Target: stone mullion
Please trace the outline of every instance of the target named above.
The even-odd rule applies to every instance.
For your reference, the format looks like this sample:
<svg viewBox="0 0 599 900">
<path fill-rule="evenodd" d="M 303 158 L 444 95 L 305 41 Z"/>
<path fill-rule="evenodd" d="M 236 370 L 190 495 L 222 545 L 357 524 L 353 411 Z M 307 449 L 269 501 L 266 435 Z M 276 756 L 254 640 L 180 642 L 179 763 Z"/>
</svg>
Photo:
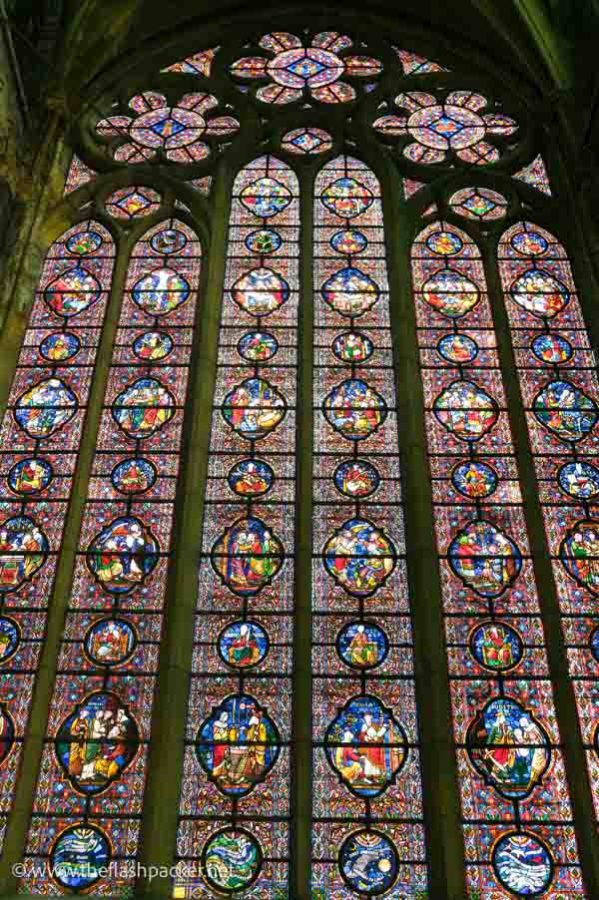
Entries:
<svg viewBox="0 0 599 900">
<path fill-rule="evenodd" d="M 172 539 L 173 557 L 166 598 L 166 619 L 160 654 L 158 687 L 152 723 L 152 738 L 148 764 L 148 780 L 143 809 L 138 895 L 164 898 L 172 896 L 173 877 L 164 871 L 174 865 L 192 662 L 200 548 L 203 525 L 214 393 L 216 381 L 223 288 L 227 255 L 229 212 L 236 167 L 220 168 L 215 175 L 211 198 L 214 214 L 210 246 L 203 242 L 203 265 L 189 387 L 177 494 L 175 504 L 176 514 Z M 155 867 L 163 867 L 159 877 L 148 878 L 146 874 Z"/>
<path fill-rule="evenodd" d="M 37 780 L 46 734 L 49 709 L 56 675 L 58 656 L 71 589 L 89 480 L 119 317 L 130 253 L 134 242 L 130 234 L 117 243 L 117 255 L 109 301 L 97 355 L 79 452 L 56 572 L 52 598 L 48 606 L 47 629 L 34 687 L 29 723 L 24 741 L 20 772 L 6 833 L 3 853 L 0 862 L 0 896 L 16 894 L 17 880 L 14 873 L 14 866 L 22 862 Z"/>
<path fill-rule="evenodd" d="M 421 751 L 424 811 L 431 897 L 461 900 L 466 894 L 464 872 L 464 851 L 460 812 L 457 766 L 453 738 L 447 656 L 445 646 L 439 559 L 434 528 L 434 511 L 425 430 L 424 405 L 410 263 L 411 245 L 420 223 L 403 202 L 401 180 L 393 163 L 372 142 L 370 163 L 380 177 L 385 225 L 390 295 L 390 315 L 395 369 L 406 536 L 406 549 L 414 639 L 415 685 Z"/>
<path fill-rule="evenodd" d="M 297 430 L 296 449 L 297 456 L 295 589 L 293 675 L 293 750 L 291 876 L 290 881 L 291 895 L 298 900 L 311 900 L 312 816 L 312 674 L 311 670 L 312 588 L 313 549 L 312 544 L 313 510 L 313 413 L 314 317 L 313 312 L 314 172 L 312 168 L 300 181 L 300 274 L 298 348 Z"/>
<path fill-rule="evenodd" d="M 591 794 L 586 776 L 587 764 L 581 739 L 574 692 L 561 630 L 561 616 L 538 491 L 533 454 L 531 449 L 525 410 L 520 388 L 516 361 L 512 346 L 510 329 L 497 262 L 497 249 L 495 243 L 491 246 L 487 243 L 481 249 L 485 266 L 488 289 L 493 311 L 499 356 L 518 465 L 531 557 L 540 599 L 541 618 L 543 623 L 549 668 L 554 690 L 554 697 L 580 859 L 585 886 L 589 897 L 599 897 L 599 841 Z"/>
</svg>

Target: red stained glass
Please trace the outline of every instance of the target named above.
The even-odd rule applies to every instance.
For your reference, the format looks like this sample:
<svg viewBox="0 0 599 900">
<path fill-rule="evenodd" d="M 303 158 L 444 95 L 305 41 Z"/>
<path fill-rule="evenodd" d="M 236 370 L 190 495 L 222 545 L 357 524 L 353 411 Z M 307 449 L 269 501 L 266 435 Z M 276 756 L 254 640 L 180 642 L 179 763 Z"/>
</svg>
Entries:
<svg viewBox="0 0 599 900">
<path fill-rule="evenodd" d="M 134 874 L 97 872 L 99 865 L 136 858 L 163 619 L 183 421 L 201 261 L 201 246 L 189 226 L 171 218 L 148 230 L 132 251 L 83 518 L 76 561 L 25 857 L 38 864 L 23 881 L 24 890 L 50 893 L 58 888 L 89 889 L 99 893 L 121 891 L 134 881 Z M 80 873 L 41 864 L 54 864 L 78 846 L 90 868 Z"/>
<path fill-rule="evenodd" d="M 468 890 L 486 897 L 523 896 L 541 892 L 545 896 L 584 896 L 545 648 L 510 426 L 506 409 L 493 322 L 480 252 L 469 236 L 450 224 L 435 221 L 423 230 L 412 247 L 412 271 L 426 411 L 426 429 L 433 489 L 453 718 L 466 849 Z"/>
<path fill-rule="evenodd" d="M 45 636 L 47 611 L 50 603 L 93 373 L 113 275 L 115 249 L 111 234 L 96 221 L 83 221 L 62 235 L 48 250 L 32 307 L 4 419 L 1 427 L 0 482 L 0 716 L 2 720 L 0 837 L 3 841 L 7 815 L 11 808 L 36 673 Z"/>
</svg>

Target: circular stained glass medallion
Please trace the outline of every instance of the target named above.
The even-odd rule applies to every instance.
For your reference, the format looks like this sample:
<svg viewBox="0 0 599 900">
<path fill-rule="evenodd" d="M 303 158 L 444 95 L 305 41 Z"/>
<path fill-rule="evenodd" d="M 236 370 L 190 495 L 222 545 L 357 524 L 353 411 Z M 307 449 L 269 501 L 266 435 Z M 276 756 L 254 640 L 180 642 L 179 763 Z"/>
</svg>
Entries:
<svg viewBox="0 0 599 900">
<path fill-rule="evenodd" d="M 237 669 L 249 669 L 261 663 L 265 658 L 269 649 L 269 638 L 265 628 L 253 621 L 237 621 L 226 626 L 220 633 L 217 644 L 219 654 L 225 663 Z"/>
<path fill-rule="evenodd" d="M 473 460 L 459 464 L 454 468 L 451 474 L 452 483 L 456 490 L 464 496 L 474 500 L 485 498 L 494 493 L 498 485 L 498 476 L 494 469 L 488 464 Z"/>
<path fill-rule="evenodd" d="M 89 231 L 83 231 L 74 235 L 68 239 L 66 245 L 69 252 L 74 254 L 83 255 L 88 255 L 98 250 L 103 243 L 103 239 L 97 232 Z"/>
<path fill-rule="evenodd" d="M 271 359 L 277 352 L 279 347 L 278 342 L 272 334 L 266 332 L 252 331 L 242 336 L 238 343 L 238 351 L 241 357 L 251 362 L 265 362 Z"/>
<path fill-rule="evenodd" d="M 341 334 L 336 337 L 333 342 L 332 349 L 335 356 L 343 362 L 353 364 L 358 364 L 364 362 L 371 357 L 374 351 L 374 346 L 372 340 L 362 332 L 350 331 Z"/>
<path fill-rule="evenodd" d="M 150 331 L 138 336 L 134 341 L 132 346 L 135 356 L 142 360 L 150 362 L 159 361 L 167 357 L 172 351 L 174 347 L 173 339 L 166 332 Z"/>
<path fill-rule="evenodd" d="M 480 624 L 472 630 L 469 641 L 470 651 L 478 663 L 489 671 L 506 672 L 518 665 L 522 659 L 524 652 L 523 642 L 518 632 L 512 627 L 504 623 L 491 621 Z"/>
<path fill-rule="evenodd" d="M 240 461 L 232 467 L 228 475 L 228 482 L 232 491 L 240 496 L 250 498 L 261 496 L 268 492 L 273 486 L 275 478 L 273 469 L 265 462 L 255 458 Z"/>
<path fill-rule="evenodd" d="M 111 474 L 112 483 L 116 490 L 125 494 L 134 494 L 143 493 L 153 486 L 156 481 L 157 473 L 153 463 L 143 458 L 139 457 L 124 460 L 115 466 Z"/>
<path fill-rule="evenodd" d="M 348 836 L 344 841 L 339 852 L 338 863 L 340 872 L 347 885 L 354 891 L 370 896 L 383 894 L 392 887 L 398 875 L 399 863 L 397 851 L 390 839 L 382 832 L 372 829 L 363 829 Z"/>
<path fill-rule="evenodd" d="M 337 652 L 344 663 L 353 668 L 361 670 L 368 670 L 376 668 L 383 663 L 389 653 L 389 642 L 386 634 L 381 627 L 373 623 L 357 621 L 348 624 L 339 631 L 336 641 Z"/>
<path fill-rule="evenodd" d="M 464 365 L 470 363 L 476 358 L 479 348 L 475 340 L 465 334 L 457 333 L 444 335 L 439 341 L 437 345 L 437 349 L 440 355 L 446 360 L 457 365 Z"/>
<path fill-rule="evenodd" d="M 157 253 L 165 255 L 170 255 L 181 251 L 188 241 L 184 233 L 178 229 L 162 229 L 153 236 L 150 241 L 150 245 Z"/>
<path fill-rule="evenodd" d="M 110 843 L 106 834 L 96 826 L 87 824 L 69 826 L 55 840 L 50 853 L 50 870 L 55 881 L 61 886 L 69 890 L 82 891 L 90 887 L 100 879 L 102 870 L 107 866 L 111 857 Z"/>
<path fill-rule="evenodd" d="M 232 893 L 246 889 L 256 880 L 262 865 L 262 851 L 258 840 L 246 830 L 238 827 L 224 829 L 213 834 L 206 843 L 202 855 L 202 866 L 205 880 L 209 886 L 220 892 Z"/>
<path fill-rule="evenodd" d="M 367 238 L 359 231 L 355 229 L 347 229 L 336 232 L 331 238 L 330 242 L 333 249 L 342 254 L 351 256 L 356 255 L 364 251 L 368 244 Z"/>
<path fill-rule="evenodd" d="M 545 892 L 553 880 L 554 863 L 549 849 L 537 836 L 527 832 L 512 832 L 501 836 L 493 848 L 492 860 L 496 877 L 501 885 L 517 897 L 538 896 Z"/>
<path fill-rule="evenodd" d="M 40 355 L 45 359 L 51 362 L 64 362 L 71 359 L 76 356 L 81 348 L 81 342 L 77 336 L 68 332 L 56 332 L 43 339 L 39 347 Z"/>
<path fill-rule="evenodd" d="M 380 475 L 374 465 L 361 459 L 343 461 L 336 469 L 334 475 L 334 485 L 343 496 L 355 499 L 363 499 L 370 496 L 378 489 L 380 482 Z"/>
<path fill-rule="evenodd" d="M 374 196 L 367 186 L 353 178 L 345 176 L 336 180 L 325 187 L 321 195 L 321 201 L 328 210 L 342 218 L 351 219 L 363 214 L 374 202 Z"/>
<path fill-rule="evenodd" d="M 568 463 L 561 467 L 558 473 L 558 482 L 560 487 L 566 494 L 579 500 L 586 501 L 594 500 L 599 494 L 599 469 L 590 463 L 576 461 Z"/>
<path fill-rule="evenodd" d="M 457 235 L 452 232 L 441 230 L 433 232 L 426 240 L 427 247 L 435 254 L 445 256 L 452 256 L 460 252 L 463 246 L 463 242 Z"/>
<path fill-rule="evenodd" d="M 558 334 L 541 334 L 533 340 L 531 347 L 532 351 L 536 358 L 545 363 L 558 365 L 567 363 L 573 356 L 573 347 L 567 339 Z"/>
<path fill-rule="evenodd" d="M 538 231 L 532 231 L 520 232 L 512 237 L 511 242 L 512 247 L 519 253 L 525 256 L 534 257 L 543 255 L 548 249 L 548 242 Z"/>
<path fill-rule="evenodd" d="M 137 645 L 137 635 L 135 629 L 131 623 L 121 617 L 107 617 L 94 622 L 87 631 L 84 640 L 85 653 L 93 664 L 101 666 L 114 666 L 121 665 L 130 659 Z"/>
<path fill-rule="evenodd" d="M 29 457 L 18 462 L 12 467 L 8 475 L 8 482 L 10 489 L 15 493 L 25 496 L 38 493 L 47 488 L 53 478 L 53 469 L 49 462 L 37 457 Z"/>
<path fill-rule="evenodd" d="M 5 615 L 0 616 L 0 665 L 4 664 L 13 657 L 18 648 L 21 638 L 21 629 L 15 620 Z"/>
<path fill-rule="evenodd" d="M 256 230 L 250 233 L 245 240 L 245 246 L 251 252 L 261 255 L 269 255 L 279 250 L 282 244 L 282 239 L 278 232 L 273 229 L 264 228 Z"/>
</svg>

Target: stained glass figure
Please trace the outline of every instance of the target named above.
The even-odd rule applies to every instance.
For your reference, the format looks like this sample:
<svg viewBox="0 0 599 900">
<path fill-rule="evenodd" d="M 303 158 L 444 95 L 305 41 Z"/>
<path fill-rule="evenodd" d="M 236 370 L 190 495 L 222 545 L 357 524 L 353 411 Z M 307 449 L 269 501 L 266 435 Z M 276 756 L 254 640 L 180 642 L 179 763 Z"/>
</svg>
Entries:
<svg viewBox="0 0 599 900">
<path fill-rule="evenodd" d="M 0 817 L 0 846 L 4 838 L 6 816 L 10 813 L 40 654 L 45 636 L 47 611 L 51 601 L 58 558 L 96 360 L 97 351 L 111 286 L 115 249 L 111 234 L 97 222 L 84 220 L 61 236 L 48 250 L 34 299 L 7 408 L 0 430 L 0 688 L 0 765 L 3 796 Z"/>
<path fill-rule="evenodd" d="M 155 92 L 147 91 L 130 99 L 129 108 L 135 113 L 135 119 L 128 115 L 110 116 L 96 123 L 96 131 L 100 138 L 107 142 L 112 156 L 118 162 L 133 164 L 165 159 L 171 162 L 190 164 L 208 158 L 211 153 L 211 144 L 235 134 L 239 127 L 238 119 L 231 115 L 215 115 L 219 102 L 215 96 L 205 93 L 192 93 L 181 96 L 176 106 L 171 106 L 165 96 Z"/>
<path fill-rule="evenodd" d="M 501 157 L 505 139 L 514 134 L 518 128 L 516 121 L 503 113 L 495 111 L 485 113 L 484 108 L 491 106 L 485 96 L 461 90 L 437 93 L 409 92 L 400 94 L 395 99 L 395 106 L 399 112 L 380 116 L 373 123 L 374 129 L 383 137 L 394 141 L 399 137 L 403 155 L 410 161 L 429 165 L 451 159 L 468 164 L 485 165 L 497 162 Z"/>
<path fill-rule="evenodd" d="M 347 54 L 354 42 L 347 36 L 336 32 L 323 32 L 315 35 L 308 44 L 296 35 L 282 32 L 273 32 L 262 37 L 258 43 L 263 54 L 238 59 L 230 67 L 231 76 L 241 81 L 252 80 L 269 81 L 266 85 L 259 87 L 255 97 L 263 103 L 286 104 L 307 96 L 324 103 L 345 103 L 357 98 L 357 90 L 346 79 L 376 78 L 383 70 L 382 63 L 372 57 Z"/>
<path fill-rule="evenodd" d="M 425 227 L 412 246 L 412 270 L 426 413 L 426 432 L 433 489 L 434 517 L 440 568 L 454 735 L 458 765 L 466 859 L 467 892 L 485 897 L 531 896 L 568 893 L 575 897 L 584 897 L 544 640 L 513 443 L 506 409 L 494 327 L 480 252 L 470 237 L 451 224 L 436 221 Z M 522 335 L 522 345 L 528 351 L 536 322 L 540 334 L 547 319 L 538 319 L 510 294 L 509 303 L 516 317 L 533 322 Z M 510 286 L 536 264 L 536 255 L 528 255 L 520 266 L 510 263 Z M 538 309 L 536 295 L 519 287 L 529 309 Z M 556 267 L 547 267 L 547 277 L 564 279 Z M 552 423 L 561 413 L 551 409 Z"/>
<path fill-rule="evenodd" d="M 315 226 L 314 292 L 315 306 L 314 448 L 315 452 L 313 547 L 313 739 L 314 751 L 312 888 L 315 896 L 375 896 L 391 891 L 390 896 L 414 896 L 428 889 L 422 818 L 418 729 L 413 683 L 411 623 L 404 546 L 397 424 L 380 185 L 366 164 L 344 155 L 323 167 L 316 179 L 314 204 Z"/>
<path fill-rule="evenodd" d="M 522 396 L 525 408 L 549 550 L 562 619 L 563 640 L 566 647 L 595 809 L 599 817 L 599 770 L 597 764 L 597 713 L 596 686 L 598 673 L 597 630 L 599 623 L 596 598 L 599 593 L 599 519 L 597 501 L 599 494 L 599 469 L 597 465 L 597 427 L 599 391 L 595 355 L 585 324 L 570 264 L 564 247 L 548 230 L 530 222 L 519 222 L 506 231 L 499 244 L 499 265 Z M 528 303 L 520 302 L 519 284 L 528 285 Z M 539 866 L 538 879 L 541 884 L 544 868 Z M 550 875 L 550 860 L 546 860 L 547 879 Z"/>
<path fill-rule="evenodd" d="M 257 896 L 272 897 L 289 893 L 290 764 L 294 579 L 295 470 L 299 263 L 299 190 L 296 176 L 287 165 L 270 155 L 256 159 L 239 172 L 233 186 L 213 411 L 194 635 L 194 646 L 176 856 L 191 868 L 174 883 L 177 894 L 235 894 L 246 889 Z"/>
<path fill-rule="evenodd" d="M 128 220 L 145 217 L 157 211 L 160 207 L 161 197 L 157 192 L 144 186 L 135 186 L 117 190 L 108 196 L 104 203 L 106 211 L 112 216 L 119 219 Z"/>
<path fill-rule="evenodd" d="M 112 860 L 132 863 L 137 856 L 165 600 L 182 429 L 201 262 L 200 244 L 192 230 L 180 221 L 169 219 L 149 229 L 132 249 L 80 534 L 77 554 L 25 856 L 35 864 L 23 880 L 23 890 L 41 893 L 91 889 L 99 894 L 132 889 L 136 877 L 133 865 L 116 874 L 108 868 Z M 168 266 L 173 278 L 186 284 L 185 302 L 170 303 L 163 298 L 173 286 L 159 278 L 141 303 L 137 287 Z M 65 467 L 62 444 L 56 464 L 60 473 Z M 99 300 L 82 314 L 96 318 Z M 79 318 L 68 319 L 68 328 L 74 330 Z M 89 337 L 82 335 L 82 347 L 89 347 Z"/>
</svg>

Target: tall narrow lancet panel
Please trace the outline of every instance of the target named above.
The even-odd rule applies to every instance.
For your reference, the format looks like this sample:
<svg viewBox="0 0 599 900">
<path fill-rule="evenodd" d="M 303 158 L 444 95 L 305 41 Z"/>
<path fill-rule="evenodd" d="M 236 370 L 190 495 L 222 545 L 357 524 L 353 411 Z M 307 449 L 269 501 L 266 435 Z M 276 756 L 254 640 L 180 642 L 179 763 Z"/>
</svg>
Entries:
<svg viewBox="0 0 599 900">
<path fill-rule="evenodd" d="M 171 218 L 148 231 L 133 249 L 112 357 L 59 658 L 25 859 L 34 863 L 21 887 L 33 893 L 92 890 L 97 894 L 121 893 L 134 883 L 134 867 L 125 865 L 137 857 L 160 640 L 163 624 L 181 440 L 202 253 L 197 238 L 188 226 Z"/>
<path fill-rule="evenodd" d="M 599 389 L 595 358 L 583 319 L 571 268 L 564 248 L 550 232 L 534 224 L 522 222 L 508 229 L 499 245 L 499 262 L 518 373 L 527 417 L 547 537 L 562 616 L 562 630 L 576 697 L 581 731 L 585 747 L 596 812 L 599 817 L 599 619 L 597 601 L 599 594 L 599 441 L 597 431 Z"/>
<path fill-rule="evenodd" d="M 512 438 L 499 365 L 494 328 L 480 252 L 467 234 L 448 224 L 436 222 L 424 229 L 413 246 L 413 279 L 426 411 L 426 429 L 435 504 L 435 523 L 440 564 L 454 732 L 458 764 L 469 892 L 484 898 L 586 896 L 583 889 L 539 607 Z"/>
<path fill-rule="evenodd" d="M 292 649 L 294 586 L 299 199 L 297 178 L 289 167 L 269 155 L 247 164 L 234 181 L 230 220 L 200 565 L 177 855 L 193 875 L 179 879 L 178 896 L 211 896 L 246 890 L 247 896 L 265 898 L 288 895 Z"/>
<path fill-rule="evenodd" d="M 314 279 L 315 351 L 313 638 L 313 739 L 314 743 L 313 834 L 314 845 L 313 884 L 315 897 L 419 896 L 428 886 L 422 811 L 419 741 L 414 684 L 411 617 L 406 567 L 397 419 L 382 208 L 379 181 L 363 162 L 343 156 L 326 165 L 316 179 L 314 203 L 315 225 Z"/>
<path fill-rule="evenodd" d="M 0 434 L 0 847 L 4 837 L 7 814 L 11 809 L 23 742 L 28 721 L 36 672 L 45 637 L 47 610 L 50 603 L 99 342 L 107 306 L 114 265 L 115 247 L 109 231 L 95 221 L 84 221 L 70 229 L 52 245 L 46 257 L 34 300 Z"/>
</svg>

